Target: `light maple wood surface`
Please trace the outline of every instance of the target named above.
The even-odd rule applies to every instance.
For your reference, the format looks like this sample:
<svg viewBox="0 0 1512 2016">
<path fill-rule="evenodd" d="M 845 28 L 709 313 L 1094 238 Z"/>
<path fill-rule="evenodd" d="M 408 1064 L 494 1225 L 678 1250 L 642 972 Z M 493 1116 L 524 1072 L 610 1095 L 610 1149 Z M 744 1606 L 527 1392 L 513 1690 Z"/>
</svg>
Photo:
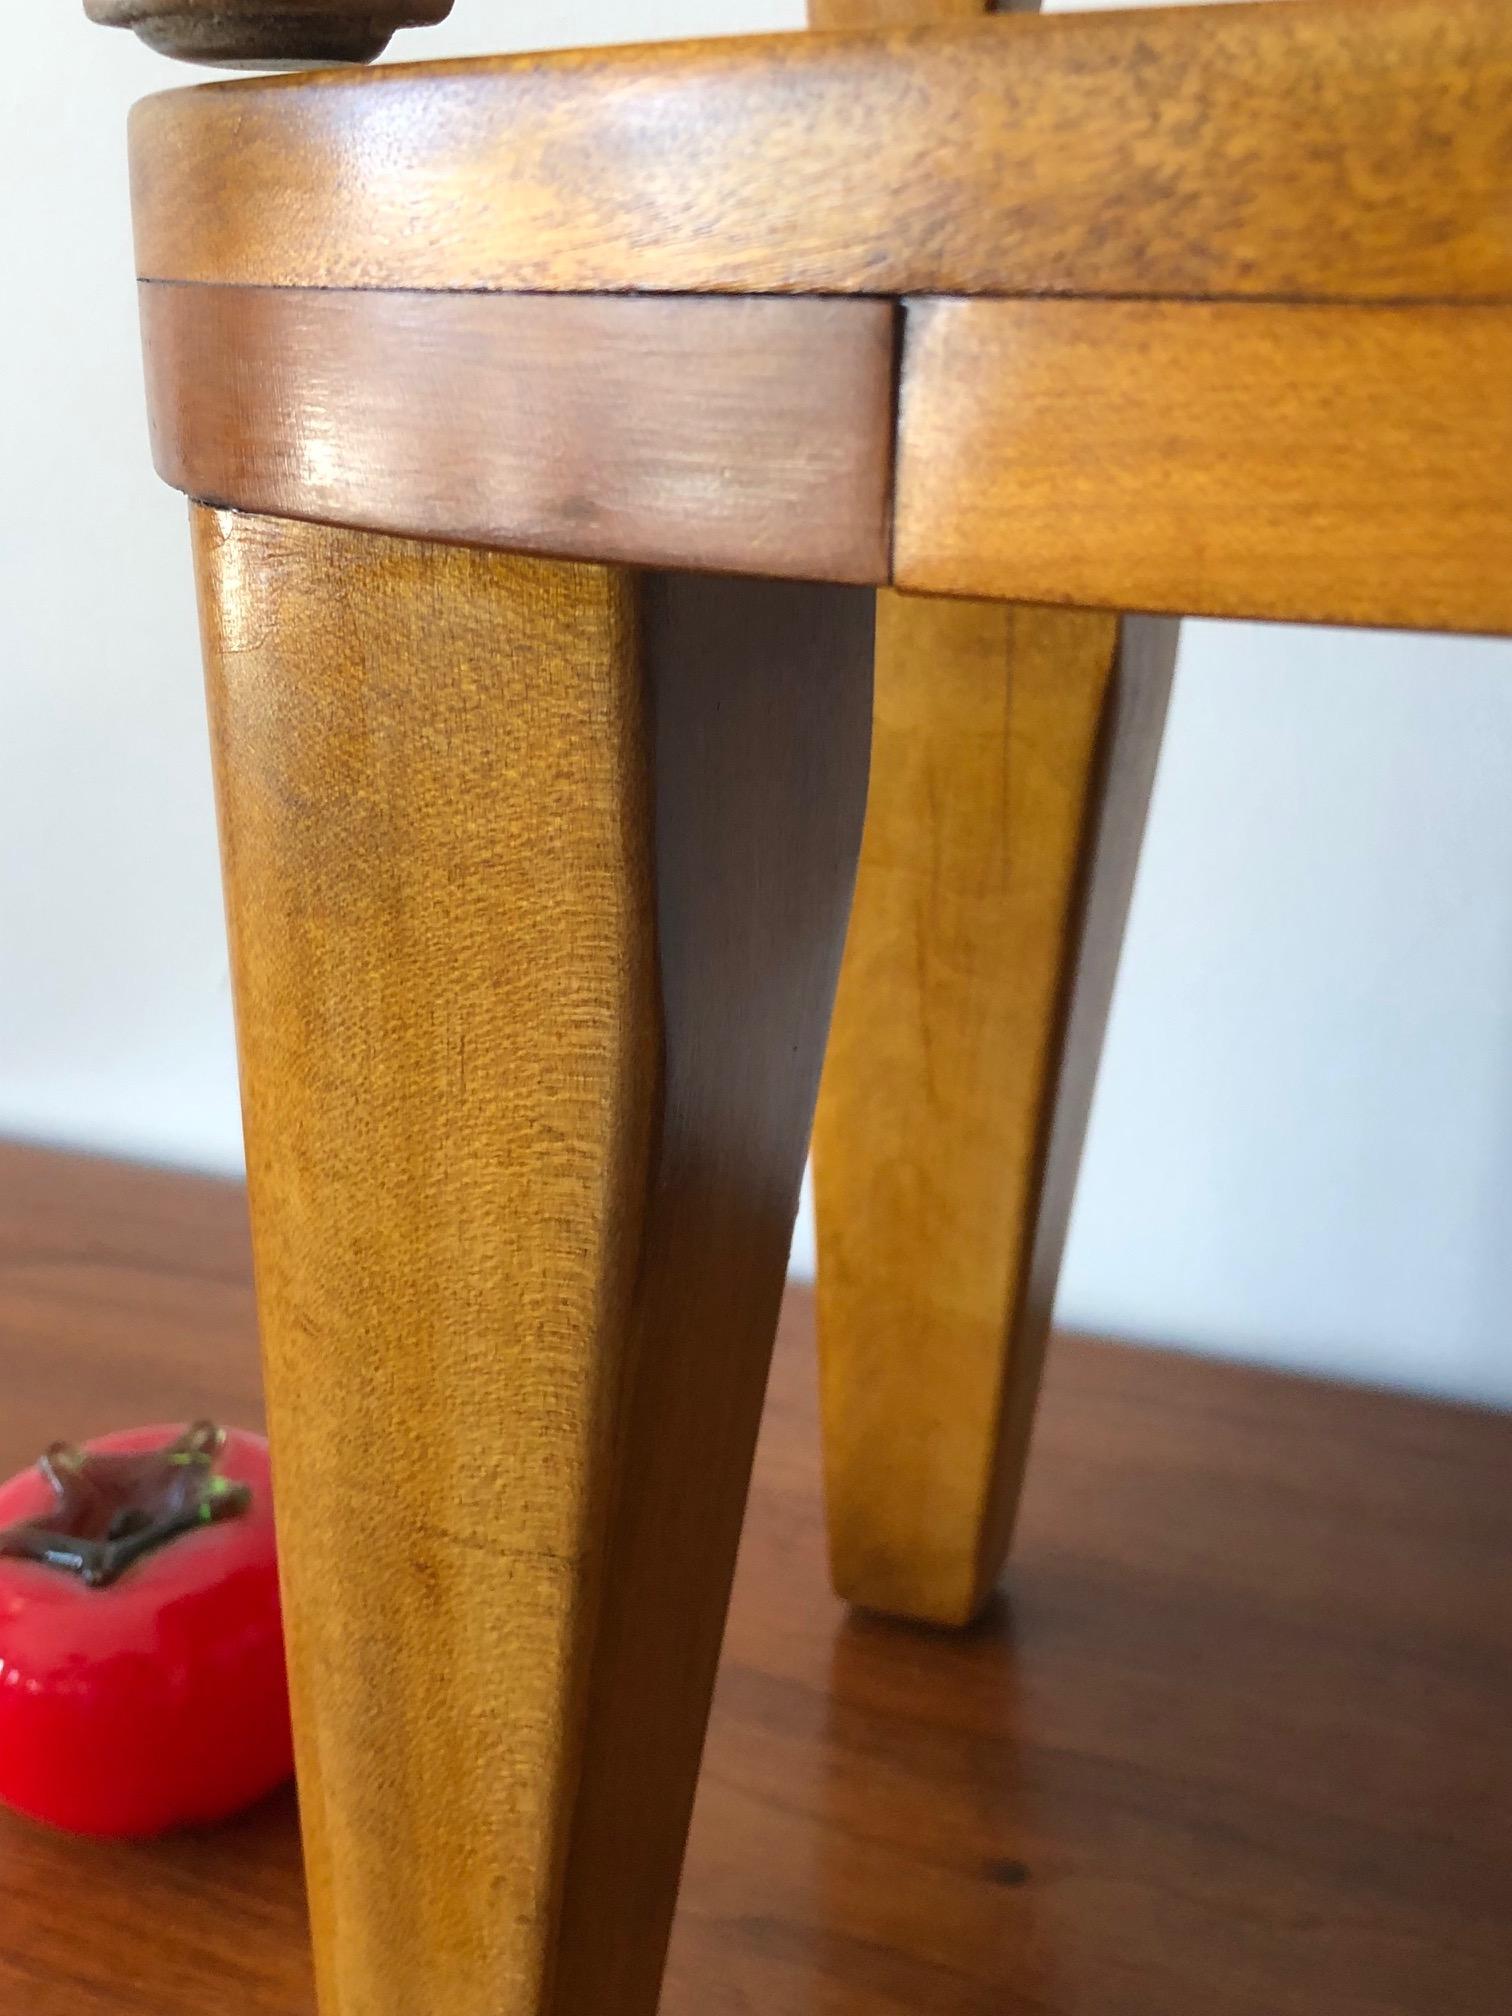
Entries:
<svg viewBox="0 0 1512 2016">
<path fill-rule="evenodd" d="M 382 52 L 397 29 L 439 22 L 449 14 L 454 0 L 84 0 L 86 14 L 97 23 L 133 29 L 154 51 L 183 60 L 235 67 L 370 61 Z"/>
<path fill-rule="evenodd" d="M 158 448 L 165 474 L 224 510 L 195 510 L 322 2016 L 654 2016 L 799 1176 L 847 913 L 864 794 L 873 595 L 729 573 L 887 578 L 938 593 L 1489 627 L 1512 617 L 1491 577 L 1508 528 L 1493 469 L 1504 444 L 1512 21 L 1492 0 L 1295 0 L 1295 4 L 987 22 L 479 62 L 207 88 L 148 101 L 133 118 L 133 186 Z M 882 604 L 877 786 L 819 1136 L 828 1459 L 838 1583 L 860 1602 L 956 1622 L 982 1609 L 1013 1527 L 1065 1223 L 1170 678 L 1174 630 L 1140 619 L 887 597 Z M 581 564 L 382 536 L 360 525 L 581 555 Z M 914 1954 L 883 1999 L 930 2006 Z M 933 1957 L 962 1987 L 948 1899 Z M 714 1971 L 699 2013 L 754 1999 Z M 388 1484 L 377 1511 L 350 1479 L 376 1463 Z M 996 2011 L 1001 1982 L 984 1970 L 965 1992 Z M 620 559 L 727 570 L 634 575 Z"/>
<path fill-rule="evenodd" d="M 1478 631 L 1512 630 L 1512 466 L 1512 308 L 1328 308 L 1243 304 L 934 301 L 908 304 L 900 404 L 894 569 L 898 584 L 920 590 L 1193 613 Z"/>
<path fill-rule="evenodd" d="M 881 594 L 868 822 L 814 1136 L 819 1326 L 831 1567 L 836 1589 L 863 1609 L 960 1625 L 980 1613 L 1004 1561 L 1020 1493 L 1074 1180 L 1169 687 L 1175 640 L 1135 625 L 1127 640 L 1164 656 L 1124 677 L 1117 620 L 985 601 L 922 599 Z M 935 0 L 876 0 L 877 22 L 960 12 Z M 864 22 L 865 0 L 815 0 L 814 27 Z M 1143 698 L 1136 725 L 1120 710 Z"/>
<path fill-rule="evenodd" d="M 1285 4 L 1009 17 L 869 35 L 790 36 L 490 59 L 204 86 L 147 99 L 132 114 L 132 157 L 138 268 L 141 277 L 277 285 L 593 291 L 928 292 L 1469 300 L 1512 295 L 1505 167 L 1512 138 L 1512 15 L 1502 0 L 1285 0 Z"/>
<path fill-rule="evenodd" d="M 951 1625 L 970 1621 L 990 1596 L 1006 1553 L 1023 1473 L 1069 1209 L 1174 664 L 1175 626 L 1105 616 L 891 595 L 880 597 L 872 794 L 814 1141 L 827 1494 L 835 1587 L 862 1607 Z"/>
<path fill-rule="evenodd" d="M 202 605 L 321 2016 L 650 2016 L 655 2006 L 850 894 L 864 798 L 873 597 L 857 590 L 626 573 L 199 509 L 193 523 Z"/>
<path fill-rule="evenodd" d="M 1496 632 L 1512 628 L 1512 586 L 1488 557 L 1512 549 L 1512 308 L 910 300 L 905 311 L 893 474 L 895 304 L 871 300 L 560 297 L 260 289 L 145 283 L 141 289 L 153 440 L 160 473 L 193 496 L 246 509 L 549 553 L 901 586 L 917 592 L 1179 612 Z"/>
<path fill-rule="evenodd" d="M 682 300 L 279 290 L 143 284 L 140 291 L 153 452 L 160 475 L 192 496 L 248 510 L 560 555 L 876 583 L 888 574 L 895 307 L 878 301 L 702 298 Z"/>
</svg>

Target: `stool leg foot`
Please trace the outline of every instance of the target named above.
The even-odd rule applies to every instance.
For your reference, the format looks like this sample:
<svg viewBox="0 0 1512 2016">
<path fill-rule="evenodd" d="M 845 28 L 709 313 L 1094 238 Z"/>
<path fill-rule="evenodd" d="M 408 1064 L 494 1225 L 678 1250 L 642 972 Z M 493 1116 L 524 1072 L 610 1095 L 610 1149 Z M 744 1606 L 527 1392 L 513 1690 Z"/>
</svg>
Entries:
<svg viewBox="0 0 1512 2016">
<path fill-rule="evenodd" d="M 196 509 L 194 529 L 204 623 L 313 1930 L 323 2016 L 652 2016 L 656 2003 L 859 842 L 869 723 L 873 599 L 861 590 L 632 574 Z"/>
<path fill-rule="evenodd" d="M 815 1142 L 821 1356 L 832 1561 L 839 1593 L 865 1608 L 938 1623 L 965 1623 L 979 1612 L 1001 1571 L 1017 1506 L 1067 1219 L 1174 663 L 1175 624 L 884 593 L 879 599 L 876 710 L 871 791 L 856 898 L 821 1095 Z"/>
</svg>

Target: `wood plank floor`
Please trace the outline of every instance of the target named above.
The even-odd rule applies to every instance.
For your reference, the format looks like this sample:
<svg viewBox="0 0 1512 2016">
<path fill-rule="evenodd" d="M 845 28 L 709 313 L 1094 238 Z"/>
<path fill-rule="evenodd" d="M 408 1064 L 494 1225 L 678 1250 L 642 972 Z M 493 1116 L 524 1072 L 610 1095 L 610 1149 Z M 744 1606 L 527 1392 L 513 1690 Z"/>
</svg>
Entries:
<svg viewBox="0 0 1512 2016">
<path fill-rule="evenodd" d="M 1512 1420 L 1067 1338 L 1056 1346 L 1016 1560 L 998 1613 L 975 1635 L 948 1638 L 848 1617 L 829 1595 L 823 1569 L 809 1298 L 787 1303 L 663 2016 L 1500 2016 L 1512 2007 Z M 0 1149 L 0 1473 L 25 1464 L 53 1436 L 205 1411 L 252 1423 L 260 1414 L 242 1202 L 236 1187 L 28 1150 Z M 310 2016 L 292 1797 L 285 1795 L 232 1828 L 147 1846 L 91 1847 L 0 1818 L 0 2011 L 64 2016 Z"/>
</svg>

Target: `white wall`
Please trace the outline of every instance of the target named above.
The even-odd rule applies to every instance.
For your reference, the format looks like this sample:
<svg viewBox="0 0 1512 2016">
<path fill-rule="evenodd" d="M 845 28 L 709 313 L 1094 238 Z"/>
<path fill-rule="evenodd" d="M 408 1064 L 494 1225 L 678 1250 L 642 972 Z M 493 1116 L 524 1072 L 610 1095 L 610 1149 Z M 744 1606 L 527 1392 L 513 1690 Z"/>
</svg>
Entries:
<svg viewBox="0 0 1512 2016">
<path fill-rule="evenodd" d="M 1197 623 L 1189 627 L 1068 1257 L 1061 1309 L 1066 1321 L 1509 1402 L 1512 1398 L 1512 794 L 1512 646 Z M 12 22 L 0 86 L 0 259 L 10 280 L 0 350 L 6 392 L 0 438 L 0 1131 L 225 1169 L 240 1162 L 230 1018 L 183 508 L 150 474 L 142 421 L 121 127 L 130 100 L 182 77 L 124 36 L 88 28 L 72 0 L 45 0 Z M 799 24 L 798 0 L 644 0 L 532 6 L 461 0 L 447 28 L 400 40 L 411 56 Z"/>
</svg>

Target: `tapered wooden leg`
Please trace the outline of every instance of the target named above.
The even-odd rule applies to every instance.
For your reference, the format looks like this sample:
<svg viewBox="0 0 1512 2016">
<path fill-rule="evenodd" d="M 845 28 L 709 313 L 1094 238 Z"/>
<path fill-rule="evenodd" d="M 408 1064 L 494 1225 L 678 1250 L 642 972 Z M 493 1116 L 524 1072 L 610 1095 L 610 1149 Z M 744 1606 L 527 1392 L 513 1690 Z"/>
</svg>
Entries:
<svg viewBox="0 0 1512 2016">
<path fill-rule="evenodd" d="M 315 1947 L 322 2016 L 652 2016 L 660 1977 L 859 841 L 868 741 L 872 596 L 823 586 L 648 577 L 199 510 L 195 516 Z"/>
<path fill-rule="evenodd" d="M 1023 1472 L 1070 1203 L 1174 663 L 1175 625 L 1089 613 L 884 595 L 879 597 L 876 712 L 870 808 L 815 1137 L 820 1337 L 832 1561 L 837 1590 L 864 1607 L 943 1624 L 969 1621 L 989 1596 L 1007 1550 Z"/>
</svg>

